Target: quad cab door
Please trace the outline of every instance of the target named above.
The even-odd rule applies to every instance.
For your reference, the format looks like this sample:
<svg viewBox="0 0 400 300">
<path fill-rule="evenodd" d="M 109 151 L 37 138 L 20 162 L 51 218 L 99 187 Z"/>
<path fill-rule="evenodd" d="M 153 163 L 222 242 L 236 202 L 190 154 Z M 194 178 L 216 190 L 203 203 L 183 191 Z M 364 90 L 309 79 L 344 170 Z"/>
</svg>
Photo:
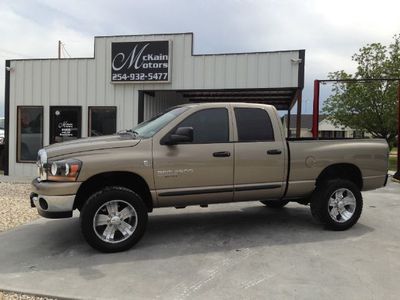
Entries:
<svg viewBox="0 0 400 300">
<path fill-rule="evenodd" d="M 231 142 L 233 134 L 230 124 L 230 107 L 222 106 L 214 106 L 210 108 L 192 109 L 176 124 L 169 127 L 168 131 L 162 131 L 153 140 L 153 162 L 155 187 L 159 206 L 180 206 L 233 201 L 233 180 L 234 146 Z M 180 143 L 173 145 L 166 145 L 169 135 L 176 133 L 178 128 L 193 128 L 193 141 Z"/>
<path fill-rule="evenodd" d="M 287 160 L 286 148 L 283 139 L 282 127 L 278 125 L 280 121 L 274 108 L 254 105 L 253 107 L 245 106 L 240 106 L 239 104 L 234 106 L 234 121 L 236 125 L 235 140 L 234 147 L 235 151 L 234 172 L 234 195 L 235 201 L 265 200 L 268 199 L 278 199 L 283 195 L 287 168 L 286 164 Z"/>
</svg>

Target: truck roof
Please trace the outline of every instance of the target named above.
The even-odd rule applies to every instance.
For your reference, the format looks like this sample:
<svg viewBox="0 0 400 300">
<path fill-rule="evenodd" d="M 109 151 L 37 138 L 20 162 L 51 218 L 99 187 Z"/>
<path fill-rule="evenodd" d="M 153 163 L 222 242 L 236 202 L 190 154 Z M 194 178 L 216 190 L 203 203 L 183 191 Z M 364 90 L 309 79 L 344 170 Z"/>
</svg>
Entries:
<svg viewBox="0 0 400 300">
<path fill-rule="evenodd" d="M 231 105 L 242 105 L 252 107 L 269 106 L 269 107 L 273 106 L 273 105 L 261 103 L 257 103 L 239 102 L 199 102 L 195 103 L 188 103 L 176 106 L 178 107 L 187 106 L 192 106 L 190 107 L 197 106 L 207 106 L 214 107 L 212 106 Z"/>
</svg>

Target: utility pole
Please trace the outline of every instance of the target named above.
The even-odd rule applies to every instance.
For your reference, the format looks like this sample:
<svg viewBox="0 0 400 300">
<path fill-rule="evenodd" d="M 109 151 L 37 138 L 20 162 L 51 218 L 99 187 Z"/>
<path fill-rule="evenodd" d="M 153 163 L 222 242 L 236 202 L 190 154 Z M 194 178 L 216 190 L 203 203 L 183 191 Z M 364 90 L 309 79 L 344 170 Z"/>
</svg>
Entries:
<svg viewBox="0 0 400 300">
<path fill-rule="evenodd" d="M 60 39 L 58 42 L 58 59 L 61 59 L 61 49 L 62 43 Z"/>
</svg>

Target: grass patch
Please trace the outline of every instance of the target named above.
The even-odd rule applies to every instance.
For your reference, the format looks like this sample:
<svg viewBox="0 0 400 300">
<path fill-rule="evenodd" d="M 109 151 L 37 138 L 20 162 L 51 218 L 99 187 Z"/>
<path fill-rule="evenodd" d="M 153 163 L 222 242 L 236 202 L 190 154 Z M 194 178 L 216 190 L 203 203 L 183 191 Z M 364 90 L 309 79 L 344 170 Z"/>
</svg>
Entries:
<svg viewBox="0 0 400 300">
<path fill-rule="evenodd" d="M 397 171 L 397 157 L 395 156 L 390 156 L 389 159 L 389 170 L 393 171 Z"/>
</svg>

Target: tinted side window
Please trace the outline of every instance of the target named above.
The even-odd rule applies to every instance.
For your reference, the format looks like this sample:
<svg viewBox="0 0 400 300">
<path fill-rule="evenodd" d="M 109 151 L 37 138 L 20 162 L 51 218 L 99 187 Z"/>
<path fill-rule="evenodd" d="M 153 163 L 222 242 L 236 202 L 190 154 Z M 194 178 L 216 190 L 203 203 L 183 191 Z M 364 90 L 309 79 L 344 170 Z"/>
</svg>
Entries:
<svg viewBox="0 0 400 300">
<path fill-rule="evenodd" d="M 112 134 L 116 132 L 116 107 L 89 107 L 89 136 L 95 136 L 108 135 Z"/>
<path fill-rule="evenodd" d="M 242 142 L 257 141 L 274 141 L 274 136 L 272 124 L 268 114 L 265 110 L 256 108 L 234 108 L 236 120 L 238 133 L 238 141 Z"/>
<path fill-rule="evenodd" d="M 177 127 L 193 127 L 194 135 L 193 144 L 212 143 L 222 143 L 229 142 L 229 118 L 227 109 L 223 108 L 215 108 L 213 109 L 207 109 L 196 112 L 191 115 L 181 122 Z"/>
<path fill-rule="evenodd" d="M 39 106 L 19 106 L 17 113 L 17 129 L 18 127 L 17 136 L 17 162 L 32 162 L 36 161 L 38 152 L 43 146 L 43 107 Z"/>
</svg>

